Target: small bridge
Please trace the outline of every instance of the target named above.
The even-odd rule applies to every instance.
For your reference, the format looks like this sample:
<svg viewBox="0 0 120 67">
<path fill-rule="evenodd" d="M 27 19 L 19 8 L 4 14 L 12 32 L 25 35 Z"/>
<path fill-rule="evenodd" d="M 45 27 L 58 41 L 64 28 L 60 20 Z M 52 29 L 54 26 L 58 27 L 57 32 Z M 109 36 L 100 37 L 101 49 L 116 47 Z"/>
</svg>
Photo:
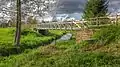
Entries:
<svg viewBox="0 0 120 67">
<path fill-rule="evenodd" d="M 90 39 L 90 38 L 92 35 L 94 31 L 90 29 L 94 29 L 107 26 L 114 24 L 117 24 L 118 21 L 119 20 L 114 18 L 114 21 L 113 19 L 105 18 L 91 18 L 90 20 L 86 21 L 80 21 L 74 22 L 76 21 L 66 22 L 57 22 L 43 23 L 38 24 L 33 27 L 38 30 L 42 30 L 43 33 L 45 29 L 46 30 L 76 30 L 77 32 L 76 37 L 76 41 L 80 42 L 82 40 L 86 40 Z M 80 31 L 81 30 L 83 31 Z"/>
<path fill-rule="evenodd" d="M 85 20 L 77 21 L 63 22 L 56 22 L 42 23 L 36 25 L 33 27 L 39 30 L 80 30 L 85 28 L 89 28 L 87 29 L 91 28 L 102 27 L 107 26 L 113 24 L 117 24 L 118 20 L 119 22 L 120 16 L 118 15 L 115 16 L 111 17 L 113 16 L 109 17 L 103 17 L 89 18 L 86 22 Z"/>
<path fill-rule="evenodd" d="M 38 24 L 33 27 L 39 30 L 79 30 L 84 29 L 88 28 L 86 29 L 94 28 L 98 28 L 111 25 L 114 23 L 105 23 L 101 24 L 100 22 L 94 22 L 94 24 L 90 24 L 90 22 L 86 21 L 80 21 L 74 22 L 76 21 L 73 21 L 69 22 L 56 22 L 42 23 Z M 93 23 L 93 22 L 92 21 L 92 23 Z"/>
<path fill-rule="evenodd" d="M 80 22 L 76 22 L 72 21 L 70 22 L 58 22 L 44 23 L 38 24 L 36 27 L 36 29 L 47 30 L 81 30 L 79 29 L 84 28 L 87 27 L 83 24 L 85 23 Z"/>
</svg>

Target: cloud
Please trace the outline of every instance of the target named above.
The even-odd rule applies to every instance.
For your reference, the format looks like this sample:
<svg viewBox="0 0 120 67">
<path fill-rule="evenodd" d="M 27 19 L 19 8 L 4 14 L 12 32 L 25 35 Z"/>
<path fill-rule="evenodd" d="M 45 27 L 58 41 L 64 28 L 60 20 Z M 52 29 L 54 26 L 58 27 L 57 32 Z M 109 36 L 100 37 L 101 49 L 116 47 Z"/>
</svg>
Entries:
<svg viewBox="0 0 120 67">
<path fill-rule="evenodd" d="M 79 13 L 83 11 L 86 0 L 60 0 L 57 11 L 59 13 L 71 13 L 78 12 Z"/>
<path fill-rule="evenodd" d="M 120 7 L 120 0 L 110 0 L 109 6 L 109 10 L 110 12 L 114 12 L 120 9 L 119 5 Z"/>
<path fill-rule="evenodd" d="M 57 11 L 57 13 L 77 13 L 75 12 L 79 13 L 83 12 L 85 5 L 87 1 L 88 0 L 60 0 Z M 108 10 L 109 8 L 109 12 L 114 12 L 115 10 L 119 10 L 120 9 L 119 5 L 120 7 L 120 0 L 110 0 L 109 6 Z"/>
</svg>

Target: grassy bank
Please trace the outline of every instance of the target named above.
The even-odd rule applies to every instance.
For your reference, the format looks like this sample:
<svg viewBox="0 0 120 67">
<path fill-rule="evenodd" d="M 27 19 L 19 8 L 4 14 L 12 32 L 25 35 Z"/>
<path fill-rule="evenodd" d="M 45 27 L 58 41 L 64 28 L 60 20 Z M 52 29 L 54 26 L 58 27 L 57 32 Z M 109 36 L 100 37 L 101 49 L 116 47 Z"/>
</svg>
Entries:
<svg viewBox="0 0 120 67">
<path fill-rule="evenodd" d="M 119 67 L 120 65 L 120 56 L 116 55 L 118 56 L 111 55 L 111 53 L 99 52 L 93 52 L 89 51 L 87 52 L 80 50 L 83 48 L 79 45 L 75 44 L 75 41 L 73 40 L 69 40 L 71 41 L 61 42 L 56 45 L 53 45 L 43 46 L 37 49 L 32 50 L 28 51 L 25 52 L 19 55 L 16 55 L 8 57 L 0 58 L 0 67 Z"/>
<path fill-rule="evenodd" d="M 43 35 L 34 31 L 30 30 L 22 30 L 21 43 L 20 47 L 16 47 L 13 45 L 14 39 L 14 34 L 15 30 L 12 28 L 0 28 L 0 55 L 4 56 L 8 56 L 8 55 L 20 53 L 24 51 L 26 49 L 31 49 L 39 47 L 39 46 L 48 44 L 54 40 L 54 39 L 59 37 L 63 35 L 64 31 L 50 30 L 48 35 Z"/>
</svg>

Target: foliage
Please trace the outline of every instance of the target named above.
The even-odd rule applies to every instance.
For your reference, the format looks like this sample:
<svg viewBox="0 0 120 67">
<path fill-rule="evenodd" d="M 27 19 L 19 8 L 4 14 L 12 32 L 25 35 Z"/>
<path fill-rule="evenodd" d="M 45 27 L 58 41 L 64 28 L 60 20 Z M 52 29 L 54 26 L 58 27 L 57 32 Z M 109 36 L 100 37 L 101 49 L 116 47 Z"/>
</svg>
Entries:
<svg viewBox="0 0 120 67">
<path fill-rule="evenodd" d="M 94 34 L 93 38 L 97 39 L 97 43 L 103 45 L 104 45 L 112 43 L 118 42 L 120 38 L 120 25 L 116 26 L 117 25 L 113 25 L 106 28 L 103 28 L 99 31 L 98 31 Z"/>
<path fill-rule="evenodd" d="M 86 19 L 91 18 L 102 17 L 106 16 L 107 12 L 108 12 L 108 8 L 107 10 L 108 6 L 108 2 L 110 1 L 106 0 L 88 0 L 88 1 L 85 8 L 83 18 Z"/>
</svg>

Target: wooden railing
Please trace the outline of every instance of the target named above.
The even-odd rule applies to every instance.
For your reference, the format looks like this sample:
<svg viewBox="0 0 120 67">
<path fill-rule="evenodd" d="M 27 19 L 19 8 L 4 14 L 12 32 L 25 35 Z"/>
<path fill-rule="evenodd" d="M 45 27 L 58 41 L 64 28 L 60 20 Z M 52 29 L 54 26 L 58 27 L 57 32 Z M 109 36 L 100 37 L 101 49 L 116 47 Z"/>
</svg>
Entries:
<svg viewBox="0 0 120 67">
<path fill-rule="evenodd" d="M 80 30 L 84 28 L 91 28 L 95 27 L 108 26 L 114 24 L 118 24 L 119 22 L 120 17 L 119 19 L 119 17 L 115 18 L 117 17 L 108 17 L 110 18 L 106 17 L 99 17 L 95 18 L 90 18 L 86 20 L 77 21 L 65 22 L 55 22 L 45 23 L 41 23 L 35 26 L 37 27 L 34 28 L 41 29 L 54 29 L 67 30 Z"/>
</svg>

